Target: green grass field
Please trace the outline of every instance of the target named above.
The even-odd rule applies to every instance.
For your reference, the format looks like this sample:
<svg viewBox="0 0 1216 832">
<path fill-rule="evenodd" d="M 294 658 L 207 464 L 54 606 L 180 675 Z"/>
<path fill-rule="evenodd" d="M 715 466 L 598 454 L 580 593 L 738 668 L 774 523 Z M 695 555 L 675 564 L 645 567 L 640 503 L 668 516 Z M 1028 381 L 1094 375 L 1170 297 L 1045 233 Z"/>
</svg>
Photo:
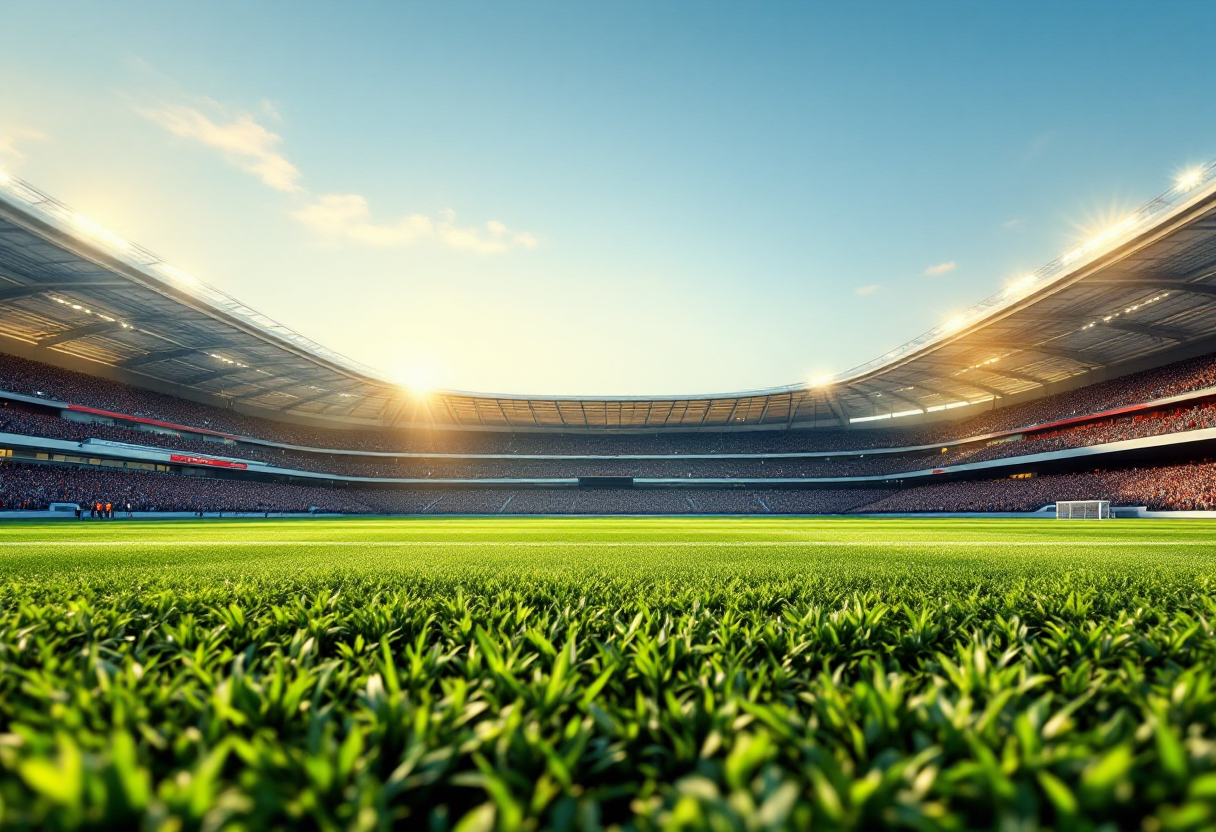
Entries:
<svg viewBox="0 0 1216 832">
<path fill-rule="evenodd" d="M 1195 830 L 1216 828 L 1216 524 L 1201 521 L 724 519 L 488 519 L 9 523 L 0 527 L 0 827 L 22 829 L 408 829 L 472 831 L 544 829 L 1092 829 Z"/>
</svg>

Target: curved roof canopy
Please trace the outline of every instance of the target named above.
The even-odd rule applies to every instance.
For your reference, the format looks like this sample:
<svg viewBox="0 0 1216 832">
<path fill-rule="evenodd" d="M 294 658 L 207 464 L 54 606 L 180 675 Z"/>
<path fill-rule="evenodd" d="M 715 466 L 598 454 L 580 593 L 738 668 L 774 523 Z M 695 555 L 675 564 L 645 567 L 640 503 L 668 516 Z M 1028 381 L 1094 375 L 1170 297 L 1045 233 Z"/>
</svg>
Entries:
<svg viewBox="0 0 1216 832">
<path fill-rule="evenodd" d="M 657 397 L 535 397 L 439 391 L 418 399 L 379 372 L 327 349 L 168 264 L 16 178 L 0 171 L 0 334 L 46 350 L 109 365 L 174 388 L 210 395 L 264 410 L 328 420 L 338 424 L 424 424 L 446 427 L 574 430 L 675 429 L 800 426 L 932 411 L 1022 393 L 1096 369 L 1143 358 L 1216 335 L 1216 166 L 1210 165 L 1108 230 L 952 320 L 860 367 L 818 383 L 720 395 Z"/>
</svg>

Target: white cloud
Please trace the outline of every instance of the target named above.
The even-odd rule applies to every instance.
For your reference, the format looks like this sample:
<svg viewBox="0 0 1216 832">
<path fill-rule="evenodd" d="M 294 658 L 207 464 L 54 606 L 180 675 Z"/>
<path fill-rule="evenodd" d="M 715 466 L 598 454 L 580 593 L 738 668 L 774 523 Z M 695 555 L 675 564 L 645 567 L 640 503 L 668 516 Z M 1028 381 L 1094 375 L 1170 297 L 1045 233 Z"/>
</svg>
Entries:
<svg viewBox="0 0 1216 832">
<path fill-rule="evenodd" d="M 457 226 L 455 213 L 448 210 L 438 220 L 422 214 L 410 214 L 389 222 L 373 221 L 367 198 L 357 194 L 327 194 L 318 196 L 303 208 L 293 212 L 293 216 L 315 232 L 331 240 L 344 239 L 385 247 L 404 246 L 427 240 L 436 241 L 450 248 L 485 254 L 501 253 L 513 247 L 532 248 L 537 245 L 536 237 L 525 232 L 511 232 L 502 222 L 490 221 L 482 227 Z"/>
<path fill-rule="evenodd" d="M 869 284 L 871 285 L 860 286 L 855 288 L 855 292 L 857 295 L 866 296 L 877 294 L 881 290 L 881 286 L 877 284 Z"/>
<path fill-rule="evenodd" d="M 446 210 L 438 219 L 422 214 L 409 214 L 386 223 L 373 220 L 367 198 L 358 194 L 309 194 L 307 205 L 291 212 L 292 216 L 323 238 L 333 241 L 346 240 L 382 247 L 406 246 L 423 241 L 434 241 L 453 249 L 483 254 L 501 253 L 513 248 L 531 249 L 539 244 L 532 233 L 511 231 L 503 222 L 492 220 L 481 226 L 459 226 L 454 211 Z M 174 135 L 197 141 L 220 152 L 230 164 L 258 176 L 263 183 L 279 191 L 303 194 L 309 193 L 299 182 L 302 173 L 277 150 L 282 137 L 265 128 L 246 112 L 225 123 L 219 123 L 196 108 L 180 105 L 164 105 L 157 108 L 139 108 L 138 112 Z M 266 117 L 276 120 L 281 118 L 274 102 L 262 101 L 262 108 Z"/>
<path fill-rule="evenodd" d="M 1002 225 L 1003 228 L 1010 229 L 1019 226 L 1022 222 L 1022 218 L 1015 218 L 1004 222 Z"/>
<path fill-rule="evenodd" d="M 923 273 L 926 276 L 936 276 L 948 273 L 956 268 L 956 262 L 951 260 L 926 268 Z"/>
<path fill-rule="evenodd" d="M 230 164 L 259 177 L 263 183 L 277 190 L 291 192 L 303 190 L 297 183 L 301 175 L 298 169 L 276 150 L 282 138 L 256 122 L 250 114 L 242 114 L 228 123 L 218 123 L 197 109 L 180 105 L 166 105 L 157 109 L 141 108 L 137 111 L 174 135 L 197 141 L 220 152 Z"/>
<path fill-rule="evenodd" d="M 47 136 L 40 131 L 24 127 L 12 127 L 0 126 L 0 165 L 10 165 L 25 159 L 25 154 L 20 146 L 29 142 L 45 140 Z"/>
</svg>

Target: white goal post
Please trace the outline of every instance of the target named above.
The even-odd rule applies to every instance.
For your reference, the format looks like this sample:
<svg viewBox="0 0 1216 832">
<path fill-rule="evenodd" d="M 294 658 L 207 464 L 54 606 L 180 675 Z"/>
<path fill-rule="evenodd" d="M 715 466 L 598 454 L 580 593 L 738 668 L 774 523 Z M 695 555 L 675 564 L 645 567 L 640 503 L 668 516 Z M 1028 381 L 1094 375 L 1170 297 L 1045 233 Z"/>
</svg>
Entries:
<svg viewBox="0 0 1216 832">
<path fill-rule="evenodd" d="M 1084 500 L 1082 501 L 1056 501 L 1056 519 L 1111 519 L 1110 502 L 1103 500 Z"/>
</svg>

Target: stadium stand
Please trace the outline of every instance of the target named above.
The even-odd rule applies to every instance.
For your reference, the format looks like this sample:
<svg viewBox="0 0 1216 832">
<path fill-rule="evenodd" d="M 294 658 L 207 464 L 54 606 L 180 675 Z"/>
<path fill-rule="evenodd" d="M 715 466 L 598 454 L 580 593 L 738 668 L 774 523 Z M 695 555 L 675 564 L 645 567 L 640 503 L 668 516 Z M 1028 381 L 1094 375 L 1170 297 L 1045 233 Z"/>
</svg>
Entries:
<svg viewBox="0 0 1216 832">
<path fill-rule="evenodd" d="M 1144 506 L 1154 510 L 1216 510 L 1216 463 L 1204 462 L 1181 465 L 1046 475 L 1022 479 L 952 482 L 900 489 L 772 489 L 682 488 L 636 489 L 469 488 L 449 489 L 326 488 L 129 471 L 14 464 L 0 465 L 0 509 L 43 509 L 53 502 L 131 504 L 136 511 L 312 512 L 366 514 L 799 514 L 965 512 L 1031 512 L 1060 499 L 1084 499 L 1100 493 L 1119 506 Z"/>
<path fill-rule="evenodd" d="M 1209 463 L 1176 469 L 1176 463 L 1206 459 L 1216 434 L 1216 222 L 1215 164 L 1183 188 L 1174 188 L 1105 231 L 961 314 L 866 364 L 820 382 L 709 396 L 530 397 L 441 391 L 412 395 L 376 371 L 323 347 L 107 231 L 10 174 L 0 179 L 0 467 L 4 507 L 90 501 L 101 494 L 145 508 L 366 512 L 584 513 L 925 511 L 983 507 L 1038 508 L 1032 503 L 1076 496 L 1163 506 L 1207 506 Z"/>
<path fill-rule="evenodd" d="M 854 510 L 865 513 L 970 512 L 1019 512 L 1034 511 L 1057 500 L 1086 500 L 1097 494 L 1119 506 L 1144 506 L 1152 510 L 1216 510 L 1216 463 L 1204 461 L 1181 465 L 1159 466 L 1050 475 L 1029 478 L 944 483 L 910 488 L 891 493 Z"/>
<path fill-rule="evenodd" d="M 38 402 L 6 401 L 0 413 L 0 432 L 81 443 L 98 439 L 154 449 L 253 460 L 282 469 L 353 477 L 478 480 L 542 479 L 608 476 L 678 480 L 747 478 L 753 480 L 878 476 L 1003 459 L 1014 461 L 1027 455 L 1216 427 L 1216 402 L 1207 399 L 1216 369 L 1216 356 L 1203 356 L 933 428 L 933 438 L 969 439 L 977 431 L 1021 430 L 1018 434 L 926 451 L 826 457 L 714 458 L 722 453 L 763 453 L 778 444 L 771 432 L 719 433 L 607 437 L 561 434 L 473 434 L 483 448 L 512 449 L 508 458 L 394 458 L 305 451 L 228 439 L 223 444 L 197 433 L 144 429 L 62 416 L 62 410 L 44 403 L 64 401 L 161 423 L 174 419 L 188 427 L 257 430 L 260 439 L 276 436 L 313 444 L 328 440 L 349 451 L 348 434 L 364 447 L 418 447 L 435 438 L 404 430 L 364 431 L 319 430 L 250 417 L 6 355 L 0 359 L 0 391 L 34 396 Z M 284 482 L 255 481 L 57 466 L 43 470 L 27 464 L 0 468 L 3 508 L 26 508 L 58 501 L 90 503 L 102 492 L 122 504 L 130 502 L 140 510 L 386 513 L 836 513 L 845 511 L 1034 510 L 1036 501 L 1055 499 L 1041 490 L 1056 479 L 1008 480 L 909 487 L 877 500 L 874 491 L 845 487 L 830 490 L 730 489 L 568 489 L 518 488 L 431 490 L 379 488 L 340 488 Z M 927 431 L 854 430 L 804 433 L 795 447 L 823 452 L 825 443 L 849 451 L 865 451 L 869 443 L 924 442 Z M 628 446 L 648 453 L 685 453 L 673 459 L 609 458 L 517 459 L 523 452 L 549 454 L 579 450 L 590 443 L 597 452 Z M 1150 489 L 1142 476 L 1127 494 L 1151 505 L 1198 506 L 1204 499 L 1159 483 Z M 1199 399 L 1035 430 L 1030 423 L 1057 422 L 1199 391 Z M 1076 496 L 1083 499 L 1092 475 L 1082 475 Z"/>
<path fill-rule="evenodd" d="M 0 390 L 240 437 L 318 449 L 383 452 L 473 454 L 623 454 L 845 452 L 939 444 L 997 433 L 1016 431 L 1216 387 L 1216 355 L 1206 355 L 1022 403 L 996 408 L 967 419 L 911 428 L 876 428 L 861 430 L 821 430 L 622 434 L 481 432 L 428 430 L 350 430 L 315 428 L 241 414 L 9 355 L 0 355 Z M 142 432 L 132 432 L 125 440 L 153 444 Z M 246 443 L 241 452 L 253 450 Z"/>
</svg>

